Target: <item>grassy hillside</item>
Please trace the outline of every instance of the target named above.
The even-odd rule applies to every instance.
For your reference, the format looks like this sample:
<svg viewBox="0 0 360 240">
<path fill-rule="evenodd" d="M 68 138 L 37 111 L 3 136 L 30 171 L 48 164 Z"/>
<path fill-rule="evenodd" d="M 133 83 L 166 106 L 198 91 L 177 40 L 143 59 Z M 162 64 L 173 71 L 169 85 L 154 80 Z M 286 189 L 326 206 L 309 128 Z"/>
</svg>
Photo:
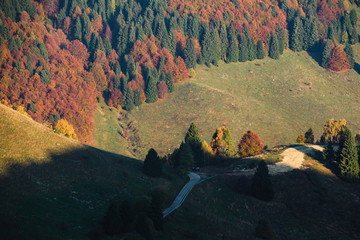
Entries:
<svg viewBox="0 0 360 240">
<path fill-rule="evenodd" d="M 84 239 L 102 222 L 104 214 L 112 200 L 130 199 L 147 194 L 152 187 L 159 185 L 168 186 L 172 183 L 164 179 L 151 179 L 143 175 L 141 171 L 142 161 L 110 153 L 82 145 L 78 142 L 54 133 L 49 129 L 7 107 L 0 105 L 0 190 L 1 194 L 0 203 L 0 239 Z"/>
<path fill-rule="evenodd" d="M 196 66 L 196 79 L 177 85 L 176 91 L 170 95 L 166 101 L 153 104 L 144 104 L 130 113 L 129 118 L 138 122 L 137 127 L 141 141 L 147 144 L 139 156 L 144 156 L 148 148 L 153 147 L 163 154 L 169 152 L 181 142 L 191 122 L 196 122 L 203 139 L 210 141 L 215 129 L 226 124 L 230 129 L 236 145 L 245 131 L 251 129 L 259 134 L 265 145 L 272 146 L 282 144 L 294 143 L 297 136 L 312 126 L 316 138 L 320 137 L 323 125 L 328 118 L 345 118 L 350 128 L 355 131 L 360 130 L 360 112 L 359 108 L 360 94 L 360 78 L 358 73 L 360 60 L 360 45 L 355 46 L 356 69 L 340 74 L 332 73 L 320 67 L 316 61 L 306 52 L 296 53 L 288 50 L 278 61 L 268 58 L 251 62 L 226 64 L 221 62 L 218 67 Z"/>
</svg>

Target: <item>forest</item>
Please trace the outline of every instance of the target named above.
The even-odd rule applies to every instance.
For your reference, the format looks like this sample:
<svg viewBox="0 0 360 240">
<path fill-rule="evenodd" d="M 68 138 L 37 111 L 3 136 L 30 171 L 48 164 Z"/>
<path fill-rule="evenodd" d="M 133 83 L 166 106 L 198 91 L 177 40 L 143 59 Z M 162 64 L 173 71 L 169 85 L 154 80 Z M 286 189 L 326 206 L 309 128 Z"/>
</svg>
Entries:
<svg viewBox="0 0 360 240">
<path fill-rule="evenodd" d="M 358 20 L 356 11 L 352 8 L 352 4 L 359 4 L 359 1 L 338 0 L 264 0 L 260 1 L 240 0 L 203 1 L 177 0 L 66 0 L 62 1 L 54 0 L 5 0 L 0 2 L 0 102 L 31 116 L 35 120 L 86 143 L 91 142 L 94 125 L 93 118 L 96 102 L 104 100 L 109 106 L 128 111 L 144 103 L 153 103 L 165 98 L 175 89 L 174 84 L 185 81 L 196 75 L 196 64 L 204 64 L 209 67 L 223 60 L 227 63 L 250 61 L 268 56 L 276 60 L 288 49 L 295 51 L 315 51 L 321 53 L 321 66 L 335 72 L 343 72 L 354 67 L 353 52 L 351 45 L 360 41 L 356 27 Z"/>
</svg>

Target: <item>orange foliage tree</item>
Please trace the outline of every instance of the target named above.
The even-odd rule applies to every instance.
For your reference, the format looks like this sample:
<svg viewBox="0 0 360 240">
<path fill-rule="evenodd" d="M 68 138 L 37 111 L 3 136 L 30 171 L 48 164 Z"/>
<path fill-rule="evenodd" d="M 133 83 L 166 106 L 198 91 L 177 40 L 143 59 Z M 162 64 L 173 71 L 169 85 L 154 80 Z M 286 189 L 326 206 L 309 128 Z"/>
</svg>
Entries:
<svg viewBox="0 0 360 240">
<path fill-rule="evenodd" d="M 329 59 L 328 64 L 328 68 L 333 71 L 336 72 L 340 72 L 345 71 L 350 69 L 350 65 L 349 60 L 345 52 L 341 46 L 339 45 L 332 50 L 331 56 Z"/>
<path fill-rule="evenodd" d="M 251 156 L 259 154 L 263 150 L 264 146 L 260 138 L 257 134 L 250 130 L 243 135 L 243 136 L 238 146 L 238 152 L 241 157 L 244 157 Z"/>
</svg>

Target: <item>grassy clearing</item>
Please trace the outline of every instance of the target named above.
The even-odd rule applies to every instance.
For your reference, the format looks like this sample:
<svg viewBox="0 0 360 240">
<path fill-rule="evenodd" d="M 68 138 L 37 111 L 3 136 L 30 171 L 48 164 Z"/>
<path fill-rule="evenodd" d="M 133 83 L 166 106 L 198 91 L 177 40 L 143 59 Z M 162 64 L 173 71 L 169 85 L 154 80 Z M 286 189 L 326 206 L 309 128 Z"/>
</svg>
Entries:
<svg viewBox="0 0 360 240">
<path fill-rule="evenodd" d="M 2 195 L 0 202 L 0 236 L 4 239 L 86 239 L 96 226 L 100 224 L 111 200 L 120 200 L 126 198 L 132 200 L 140 196 L 148 194 L 152 188 L 161 185 L 169 189 L 170 202 L 184 182 L 173 176 L 170 169 L 166 169 L 165 178 L 155 179 L 144 176 L 141 171 L 142 165 L 141 161 L 124 156 L 102 151 L 91 147 L 85 146 L 78 142 L 54 133 L 49 129 L 39 124 L 11 109 L 0 104 L 0 191 Z"/>
<path fill-rule="evenodd" d="M 349 127 L 355 131 L 360 130 L 360 112 L 359 108 L 360 94 L 360 78 L 358 73 L 354 70 L 341 74 L 332 73 L 320 67 L 316 61 L 306 52 L 296 53 L 288 50 L 279 60 L 266 59 L 243 63 L 219 64 L 219 67 L 213 67 L 198 66 L 196 79 L 177 85 L 175 90 L 166 101 L 153 104 L 145 104 L 131 112 L 130 117 L 138 122 L 138 128 L 140 136 L 143 142 L 147 143 L 146 149 L 153 147 L 162 154 L 171 152 L 182 140 L 191 122 L 196 123 L 203 138 L 209 142 L 216 128 L 226 124 L 230 129 L 235 143 L 239 141 L 245 131 L 251 129 L 259 134 L 265 145 L 271 147 L 276 145 L 294 143 L 297 136 L 312 127 L 317 138 L 321 135 L 323 125 L 328 118 L 343 118 L 347 119 Z M 360 45 L 354 46 L 356 62 L 360 62 Z M 140 155 L 144 156 L 147 152 L 143 151 Z"/>
<path fill-rule="evenodd" d="M 93 141 L 92 145 L 98 148 L 128 156 L 133 156 L 128 150 L 128 144 L 126 140 L 122 137 L 121 137 L 120 133 L 122 129 L 119 124 L 119 120 L 118 120 L 120 116 L 119 111 L 113 108 L 109 108 L 105 103 L 100 103 L 97 107 L 95 113 L 95 129 L 93 135 L 94 143 Z"/>
</svg>

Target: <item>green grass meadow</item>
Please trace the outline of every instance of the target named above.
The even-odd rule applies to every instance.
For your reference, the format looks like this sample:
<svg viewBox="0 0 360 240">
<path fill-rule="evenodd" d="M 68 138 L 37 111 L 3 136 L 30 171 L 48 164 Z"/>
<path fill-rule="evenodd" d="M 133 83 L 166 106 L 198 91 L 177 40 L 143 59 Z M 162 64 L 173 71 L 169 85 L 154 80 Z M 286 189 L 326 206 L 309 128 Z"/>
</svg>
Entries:
<svg viewBox="0 0 360 240">
<path fill-rule="evenodd" d="M 358 132 L 360 128 L 360 78 L 358 73 L 354 70 L 339 74 L 323 69 L 307 52 L 296 53 L 288 50 L 277 61 L 269 58 L 243 63 L 233 63 L 227 64 L 220 62 L 218 67 L 213 66 L 209 68 L 203 65 L 196 67 L 196 78 L 176 85 L 176 89 L 166 100 L 152 104 L 144 104 L 131 112 L 130 118 L 137 121 L 138 130 L 142 141 L 147 144 L 140 156 L 144 157 L 147 149 L 153 147 L 162 154 L 169 153 L 181 143 L 191 122 L 196 124 L 203 139 L 209 142 L 216 128 L 226 124 L 230 129 L 236 145 L 246 130 L 252 130 L 259 134 L 265 145 L 272 146 L 294 143 L 298 135 L 305 132 L 308 128 L 312 127 L 316 138 L 319 138 L 326 120 L 332 118 L 338 119 L 345 118 L 352 130 Z M 360 62 L 360 48 L 358 44 L 354 48 L 356 61 Z"/>
</svg>

